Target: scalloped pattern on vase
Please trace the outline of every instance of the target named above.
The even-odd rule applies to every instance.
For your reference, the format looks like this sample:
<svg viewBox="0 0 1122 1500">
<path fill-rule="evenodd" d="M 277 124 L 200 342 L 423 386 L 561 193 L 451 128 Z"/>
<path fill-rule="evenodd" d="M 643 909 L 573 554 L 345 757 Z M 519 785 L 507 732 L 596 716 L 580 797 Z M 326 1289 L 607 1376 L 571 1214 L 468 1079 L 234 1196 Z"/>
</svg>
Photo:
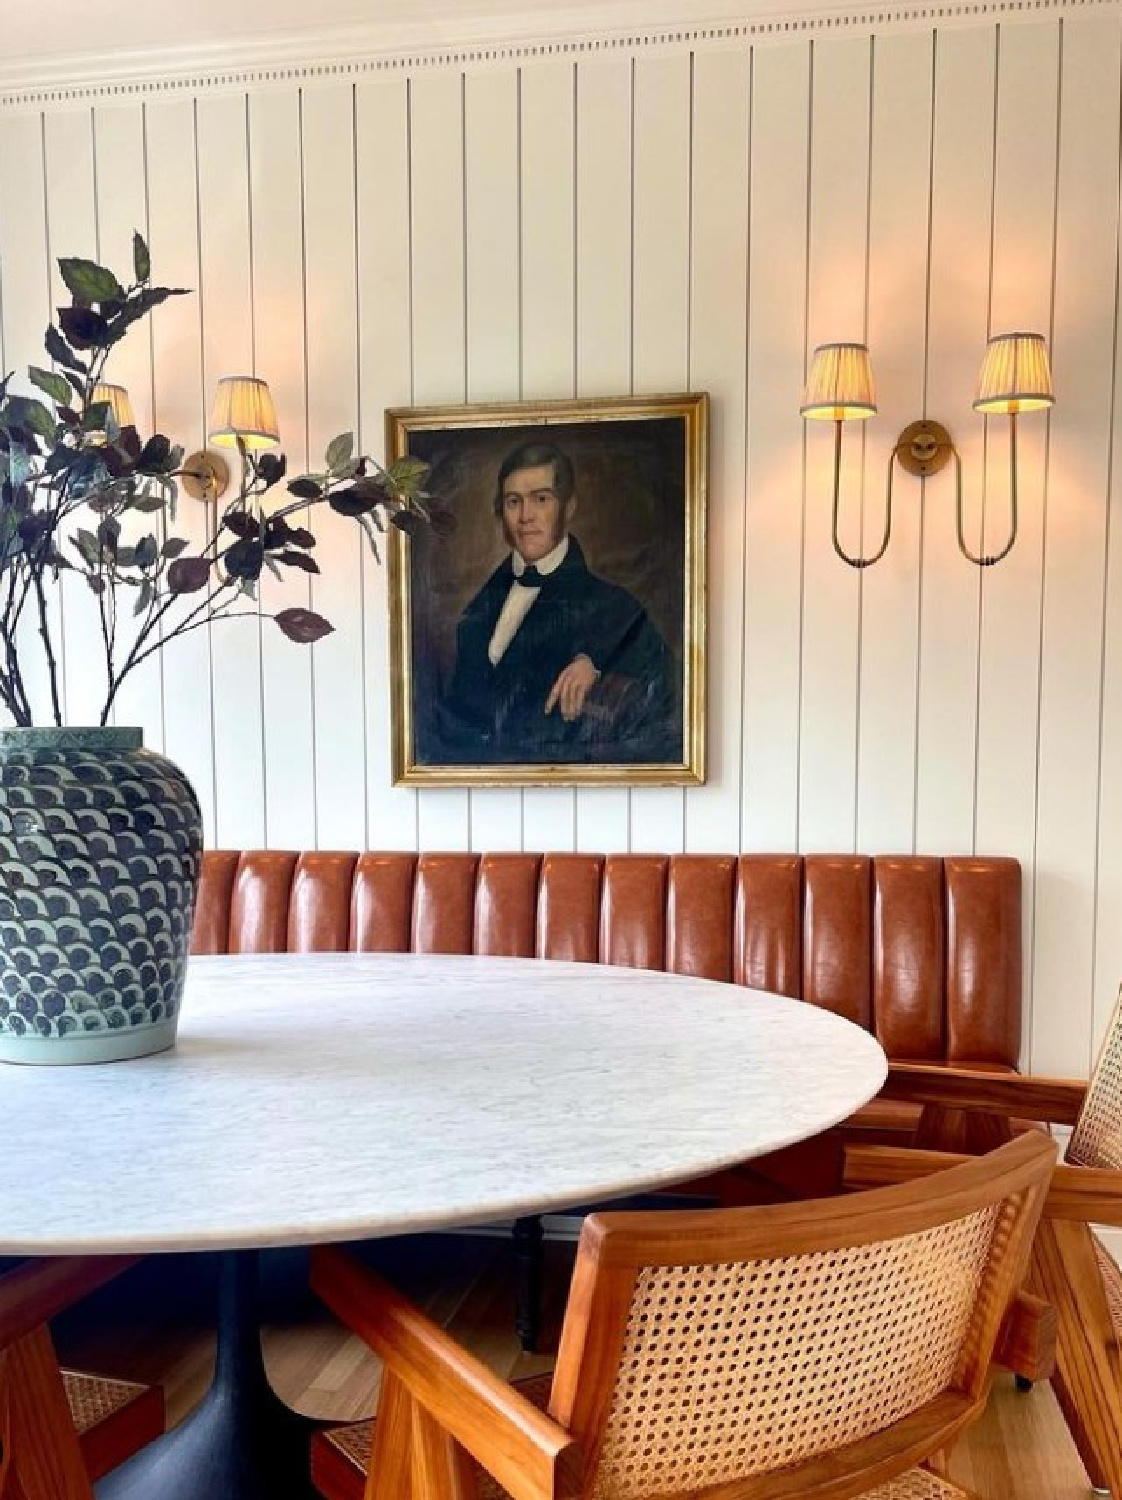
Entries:
<svg viewBox="0 0 1122 1500">
<path fill-rule="evenodd" d="M 186 776 L 168 759 L 142 748 L 138 729 L 0 730 L 0 1058 L 34 1061 L 108 1060 L 170 1046 L 184 984 L 202 842 L 200 807 Z"/>
</svg>

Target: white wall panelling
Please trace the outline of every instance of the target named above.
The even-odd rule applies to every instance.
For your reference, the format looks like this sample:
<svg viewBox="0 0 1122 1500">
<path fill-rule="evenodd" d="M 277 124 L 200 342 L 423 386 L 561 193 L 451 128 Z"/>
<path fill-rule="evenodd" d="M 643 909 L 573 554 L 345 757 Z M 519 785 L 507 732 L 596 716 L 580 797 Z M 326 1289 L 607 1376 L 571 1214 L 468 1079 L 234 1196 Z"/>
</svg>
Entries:
<svg viewBox="0 0 1122 1500">
<path fill-rule="evenodd" d="M 468 74 L 464 86 L 465 263 L 467 396 L 473 402 L 519 398 L 520 331 L 519 175 L 520 79 L 517 70 Z M 483 788 L 470 792 L 470 841 L 472 849 L 509 849 L 522 847 L 522 793 L 517 789 Z"/>
<path fill-rule="evenodd" d="M 145 127 L 143 105 L 137 102 L 97 107 L 92 114 L 97 192 L 97 239 L 100 256 L 131 280 L 133 260 L 133 234 L 138 230 L 147 237 L 148 202 L 145 156 Z M 119 691 L 111 713 L 116 724 L 142 724 L 146 743 L 159 749 L 163 740 L 162 672 L 158 656 L 150 656 L 132 672 Z M 126 340 L 112 353 L 106 369 L 111 381 L 124 385 L 129 392 L 140 432 L 152 432 L 152 351 L 150 326 L 143 337 Z M 136 641 L 139 627 L 132 610 L 137 595 L 132 591 L 125 600 L 115 626 L 121 654 L 125 655 Z M 126 543 L 153 532 L 151 516 L 139 516 L 124 531 Z"/>
<path fill-rule="evenodd" d="M 254 619 L 194 632 L 146 671 L 121 707 L 185 766 L 201 793 L 211 843 L 444 848 L 975 850 L 1016 854 L 1026 869 L 1026 1054 L 1039 1069 L 1085 1070 L 1122 971 L 1122 530 L 1117 521 L 1119 120 L 1122 49 L 1119 6 L 1090 5 L 950 16 L 901 27 L 889 15 L 833 28 L 807 23 L 755 40 L 751 27 L 550 46 L 279 71 L 50 102 L 22 94 L 0 118 L 0 187 L 22 212 L 0 216 L 1 331 L 6 368 L 37 359 L 51 299 L 50 255 L 98 252 L 119 263 L 134 225 L 149 230 L 157 279 L 198 289 L 163 308 L 117 368 L 142 418 L 196 445 L 216 377 L 252 367 L 272 383 L 292 469 L 316 463 L 333 433 L 355 426 L 366 449 L 380 453 L 385 406 L 705 389 L 712 393 L 709 578 L 710 783 L 699 789 L 402 790 L 389 787 L 386 579 L 345 522 L 316 514 L 322 577 L 263 587 L 264 608 L 311 599 L 337 630 L 309 653 Z M 976 418 L 969 405 L 986 334 L 1021 325 L 1051 333 L 1059 402 L 1054 414 L 1022 421 L 1021 538 L 1008 561 L 981 574 L 957 554 L 950 473 L 923 484 L 898 475 L 894 536 L 886 559 L 862 577 L 835 559 L 829 540 L 831 432 L 805 429 L 796 412 L 808 351 L 822 340 L 869 337 L 882 415 L 846 436 L 842 533 L 850 550 L 876 544 L 887 456 L 899 427 L 923 412 L 948 423 L 963 453 L 969 537 L 1000 537 L 1008 492 L 1004 423 Z M 63 591 L 68 711 L 88 714 L 89 602 Z M 207 512 L 185 499 L 179 520 L 201 539 Z"/>
<path fill-rule="evenodd" d="M 578 69 L 571 61 L 561 59 L 524 66 L 521 71 L 520 108 L 520 253 L 521 323 L 519 396 L 562 399 L 576 395 L 575 296 L 575 189 L 576 173 L 575 92 Z M 523 791 L 523 845 L 530 849 L 571 848 L 575 842 L 576 794 L 570 789 L 551 787 Z"/>
<path fill-rule="evenodd" d="M 196 107 L 192 100 L 146 103 L 145 108 L 149 240 L 158 281 L 171 286 L 200 288 L 200 224 L 198 206 Z M 191 631 L 169 645 L 161 660 L 166 751 L 186 770 L 201 800 L 206 840 L 215 841 L 214 660 L 210 628 Z M 203 381 L 202 298 L 198 295 L 171 299 L 151 323 L 153 374 L 153 420 L 156 428 L 174 436 L 189 452 L 204 441 L 208 398 Z M 195 548 L 205 543 L 208 524 L 207 507 L 181 495 L 175 529 Z"/>
<path fill-rule="evenodd" d="M 410 150 L 412 233 L 412 304 L 413 399 L 419 406 L 461 402 L 467 399 L 467 333 L 464 154 L 464 77 L 450 70 L 440 75 L 414 79 L 411 85 Z M 466 791 L 427 788 L 418 791 L 418 836 L 421 848 L 470 848 L 470 794 Z"/>
<path fill-rule="evenodd" d="M 689 55 L 637 59 L 634 72 L 633 122 L 632 385 L 637 393 L 683 390 L 689 379 L 692 122 L 693 77 Z M 681 788 L 636 788 L 630 795 L 630 846 L 636 850 L 680 850 L 684 845 L 685 791 Z"/>
<path fill-rule="evenodd" d="M 811 48 L 801 45 L 761 51 L 752 62 L 748 336 L 744 379 L 747 425 L 743 502 L 745 511 L 743 617 L 732 624 L 741 636 L 732 649 L 743 653 L 741 714 L 742 771 L 739 788 L 741 843 L 751 849 L 799 847 L 800 719 L 803 632 L 805 501 L 804 426 L 797 409 L 805 367 L 810 120 Z"/>
<path fill-rule="evenodd" d="M 409 86 L 404 78 L 361 83 L 356 90 L 356 178 L 358 257 L 359 406 L 358 431 L 362 452 L 382 454 L 384 408 L 409 400 L 412 379 L 411 340 Z M 391 787 L 388 733 L 390 668 L 386 623 L 388 607 L 386 571 L 369 557 L 364 560 L 365 604 L 365 677 L 367 845 L 413 849 L 417 840 L 417 796 L 413 789 Z"/>
<path fill-rule="evenodd" d="M 98 175 L 94 152 L 93 111 L 87 109 L 47 116 L 43 121 L 43 157 L 48 248 L 51 254 L 50 305 L 51 309 L 70 301 L 56 264 L 61 254 L 99 255 L 97 187 Z M 78 577 L 61 577 L 56 618 L 61 622 L 65 647 L 59 661 L 60 686 L 67 722 L 96 723 L 104 702 L 104 663 L 97 606 L 93 595 Z M 123 380 L 113 368 L 109 377 Z M 37 356 L 43 353 L 41 345 L 36 350 Z"/>
<path fill-rule="evenodd" d="M 939 35 L 935 38 L 935 65 L 925 413 L 947 424 L 963 457 L 965 510 L 969 543 L 978 552 L 984 472 L 984 423 L 969 407 L 988 327 L 996 85 L 997 30 Z M 924 483 L 920 497 L 922 537 L 915 820 L 917 847 L 967 854 L 974 849 L 980 616 L 984 574 L 960 556 L 955 534 L 953 474 L 947 470 Z M 902 504 L 910 504 L 914 489 L 902 487 Z"/>
<path fill-rule="evenodd" d="M 739 838 L 742 728 L 741 697 L 742 629 L 715 629 L 716 620 L 744 621 L 745 441 L 744 369 L 746 360 L 750 119 L 752 100 L 751 56 L 742 51 L 700 55 L 694 61 L 691 172 L 691 230 L 689 335 L 687 385 L 715 392 L 710 411 L 710 474 L 708 606 L 714 625 L 709 638 L 707 786 L 686 789 L 685 844 L 692 848 L 724 848 Z"/>
<path fill-rule="evenodd" d="M 839 562 L 830 543 L 833 424 L 808 423 L 805 505 L 798 821 L 800 846 L 813 842 L 824 850 L 850 850 L 855 840 L 860 628 L 865 577 Z M 808 351 L 822 342 L 865 339 L 867 327 L 870 103 L 873 51 L 871 39 L 852 38 L 830 45 L 814 44 L 812 53 L 808 265 Z M 869 546 L 864 525 L 865 433 L 856 422 L 844 435 L 841 474 L 843 500 L 839 528 L 842 544 L 852 554 Z"/>
<path fill-rule="evenodd" d="M 875 40 L 872 63 L 869 205 L 869 262 L 878 272 L 869 279 L 868 336 L 879 386 L 879 421 L 867 439 L 863 546 L 870 551 L 879 544 L 885 472 L 896 434 L 923 410 L 927 311 L 927 264 L 930 218 L 933 36 L 911 34 Z M 858 847 L 905 852 L 913 847 L 914 825 L 921 540 L 919 483 L 897 472 L 900 482 L 889 550 L 881 562 L 865 573 L 861 584 L 858 646 L 856 837 Z"/>
<path fill-rule="evenodd" d="M 203 393 L 208 410 L 218 378 L 230 374 L 253 373 L 255 320 L 253 305 L 251 211 L 249 187 L 248 102 L 244 93 L 199 99 L 196 114 L 196 134 L 200 261 L 197 284 L 202 315 Z M 261 634 L 249 599 L 242 608 L 247 619 L 215 621 L 209 630 L 213 665 L 215 789 L 215 842 L 241 847 L 249 840 L 264 840 L 266 827 L 261 656 Z"/>
<path fill-rule="evenodd" d="M 634 308 L 634 187 L 633 178 L 634 58 L 624 57 L 598 59 L 577 69 L 576 250 L 576 332 L 577 396 L 584 397 L 631 392 L 634 377 L 632 319 Z M 628 848 L 631 832 L 629 792 L 597 786 L 577 791 L 577 848 L 610 851 Z"/>
<path fill-rule="evenodd" d="M 306 322 L 302 124 L 302 100 L 298 91 L 254 94 L 249 98 L 249 189 L 252 223 L 253 355 L 256 371 L 269 382 L 274 399 L 282 447 L 294 472 L 302 472 L 311 460 L 307 443 L 308 413 L 305 327 Z M 260 626 L 263 760 L 267 841 L 273 847 L 306 847 L 316 839 L 313 679 L 313 653 L 305 650 L 294 658 L 287 648 L 290 644 L 274 624 L 263 619 Z M 282 583 L 265 574 L 260 584 L 264 610 L 309 606 L 312 592 L 306 575 L 288 569 Z M 232 469 L 236 474 L 238 458 L 232 453 Z"/>
</svg>

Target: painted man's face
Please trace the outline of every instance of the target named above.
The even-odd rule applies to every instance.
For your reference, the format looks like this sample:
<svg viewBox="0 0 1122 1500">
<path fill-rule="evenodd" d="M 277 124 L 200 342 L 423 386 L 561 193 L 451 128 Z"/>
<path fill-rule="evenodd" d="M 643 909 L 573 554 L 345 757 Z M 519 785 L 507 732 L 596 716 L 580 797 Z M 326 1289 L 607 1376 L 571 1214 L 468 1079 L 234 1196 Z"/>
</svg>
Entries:
<svg viewBox="0 0 1122 1500">
<path fill-rule="evenodd" d="M 505 540 L 509 546 L 520 554 L 526 563 L 536 563 L 556 547 L 566 535 L 575 506 L 574 498 L 562 503 L 555 490 L 554 465 L 547 463 L 513 471 L 505 480 L 502 493 L 502 523 Z"/>
</svg>

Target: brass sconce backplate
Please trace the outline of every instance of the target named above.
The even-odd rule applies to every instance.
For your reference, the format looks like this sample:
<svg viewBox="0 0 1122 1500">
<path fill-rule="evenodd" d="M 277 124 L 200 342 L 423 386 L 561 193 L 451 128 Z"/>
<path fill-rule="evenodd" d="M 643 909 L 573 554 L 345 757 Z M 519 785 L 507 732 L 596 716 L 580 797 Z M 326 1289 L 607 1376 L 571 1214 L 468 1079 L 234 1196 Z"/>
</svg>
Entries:
<svg viewBox="0 0 1122 1500">
<path fill-rule="evenodd" d="M 197 500 L 217 500 L 228 487 L 230 478 L 229 467 L 221 455 L 208 450 L 201 450 L 192 454 L 185 460 L 180 476 L 180 481 L 186 493 Z"/>
<path fill-rule="evenodd" d="M 919 420 L 908 425 L 899 435 L 894 451 L 895 457 L 907 472 L 918 477 L 926 477 L 940 471 L 950 460 L 954 452 L 953 444 L 948 430 L 937 421 Z"/>
</svg>

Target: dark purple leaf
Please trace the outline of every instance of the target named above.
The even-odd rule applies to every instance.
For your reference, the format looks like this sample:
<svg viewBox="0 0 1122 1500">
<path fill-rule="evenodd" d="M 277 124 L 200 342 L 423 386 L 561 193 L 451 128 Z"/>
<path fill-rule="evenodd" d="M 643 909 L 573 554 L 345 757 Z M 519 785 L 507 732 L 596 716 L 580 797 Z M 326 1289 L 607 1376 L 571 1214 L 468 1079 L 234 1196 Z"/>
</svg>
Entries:
<svg viewBox="0 0 1122 1500">
<path fill-rule="evenodd" d="M 89 308 L 76 306 L 59 310 L 59 324 L 66 338 L 73 348 L 82 349 L 107 346 L 108 341 L 108 324 L 102 316 Z"/>
<path fill-rule="evenodd" d="M 296 567 L 308 573 L 317 574 L 321 571 L 317 562 L 307 552 L 293 551 L 289 550 L 275 555 L 276 561 L 282 564 Z"/>
<path fill-rule="evenodd" d="M 367 514 L 385 501 L 385 496 L 382 492 L 376 497 L 369 497 L 362 494 L 357 485 L 334 491 L 328 497 L 329 506 L 339 514 L 351 518 Z"/>
<path fill-rule="evenodd" d="M 393 513 L 390 519 L 393 525 L 411 537 L 425 532 L 426 526 L 421 516 L 414 511 L 402 509 Z"/>
<path fill-rule="evenodd" d="M 317 500 L 322 498 L 323 492 L 322 487 L 315 481 L 305 476 L 290 481 L 287 487 L 289 492 L 298 499 Z"/>
<path fill-rule="evenodd" d="M 46 350 L 51 359 L 65 368 L 80 375 L 85 373 L 85 368 L 75 356 L 57 328 L 52 325 L 47 328 L 44 341 Z"/>
<path fill-rule="evenodd" d="M 264 561 L 264 549 L 257 537 L 238 540 L 224 554 L 223 561 L 227 574 L 233 578 L 254 580 L 259 577 Z"/>
<path fill-rule="evenodd" d="M 290 608 L 278 612 L 274 618 L 278 626 L 289 639 L 301 644 L 311 644 L 334 631 L 334 627 L 325 619 L 311 610 L 300 608 Z"/>
<path fill-rule="evenodd" d="M 243 540 L 254 539 L 258 537 L 260 527 L 258 519 L 244 510 L 232 509 L 225 513 L 222 519 L 222 525 L 234 535 Z"/>
<path fill-rule="evenodd" d="M 268 488 L 277 483 L 285 475 L 287 464 L 285 454 L 263 453 L 256 461 L 256 469 L 258 474 Z"/>
<path fill-rule="evenodd" d="M 162 473 L 167 463 L 171 450 L 170 440 L 162 434 L 154 434 L 144 445 L 137 460 L 137 468 L 140 473 L 153 474 Z"/>
<path fill-rule="evenodd" d="M 457 529 L 457 519 L 454 512 L 444 507 L 438 507 L 431 511 L 429 517 L 429 523 L 434 534 L 442 538 L 446 538 L 452 535 Z"/>
<path fill-rule="evenodd" d="M 167 576 L 167 584 L 170 591 L 175 594 L 193 593 L 206 587 L 210 573 L 211 563 L 206 557 L 180 557 L 169 565 Z"/>
</svg>

